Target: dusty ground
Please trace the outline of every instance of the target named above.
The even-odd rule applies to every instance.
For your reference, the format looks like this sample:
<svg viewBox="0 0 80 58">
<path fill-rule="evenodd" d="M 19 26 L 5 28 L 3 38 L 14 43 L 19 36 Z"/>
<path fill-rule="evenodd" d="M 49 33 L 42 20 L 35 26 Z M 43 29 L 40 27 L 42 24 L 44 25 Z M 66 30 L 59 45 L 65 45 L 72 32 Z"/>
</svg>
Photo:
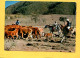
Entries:
<svg viewBox="0 0 80 58">
<path fill-rule="evenodd" d="M 43 51 L 54 52 L 52 51 L 58 52 L 56 51 L 61 52 L 75 52 L 75 38 L 69 38 L 65 41 L 67 42 L 61 43 L 60 42 L 61 38 L 56 38 L 58 37 L 51 38 L 53 39 L 48 42 L 45 38 L 46 37 L 43 37 L 37 40 L 36 38 L 32 40 L 26 39 L 27 40 L 23 39 L 25 40 L 21 39 L 15 39 L 14 42 L 11 38 L 11 40 L 5 39 L 4 43 L 6 44 L 4 46 L 5 50 L 12 51 Z"/>
<path fill-rule="evenodd" d="M 57 37 L 53 37 L 52 40 L 49 41 L 49 42 L 45 40 L 46 38 L 45 37 L 41 37 L 41 38 L 38 39 L 40 40 L 34 39 L 31 41 L 30 42 L 27 38 L 27 40 L 21 39 L 16 39 L 18 40 L 15 39 L 13 43 L 13 40 L 10 40 L 5 38 L 4 43 L 4 49 L 7 51 L 41 51 L 56 52 L 75 52 L 75 45 L 76 39 L 74 38 L 69 38 L 65 41 L 67 42 L 61 43 L 60 44 L 61 38 Z M 22 16 L 22 15 L 18 17 L 17 16 L 16 19 L 14 16 L 16 15 L 11 15 L 9 16 L 8 14 L 8 17 L 12 16 L 15 18 L 11 18 L 9 18 L 5 19 L 5 25 L 11 25 L 11 24 L 16 22 L 17 19 L 19 19 L 20 23 L 20 25 L 27 26 L 42 26 L 43 27 L 47 24 L 53 24 L 54 22 L 55 21 L 56 21 L 61 24 L 65 24 L 64 23 L 59 21 L 59 17 L 63 16 L 69 18 L 71 22 L 72 21 L 73 22 L 72 25 L 76 25 L 74 18 L 75 20 L 75 16 L 73 15 L 43 15 L 45 16 L 40 15 L 39 18 L 40 20 L 36 22 L 38 23 L 34 23 L 34 21 L 32 21 L 30 16 Z M 49 29 L 43 31 L 46 32 L 48 33 L 49 31 Z"/>
</svg>

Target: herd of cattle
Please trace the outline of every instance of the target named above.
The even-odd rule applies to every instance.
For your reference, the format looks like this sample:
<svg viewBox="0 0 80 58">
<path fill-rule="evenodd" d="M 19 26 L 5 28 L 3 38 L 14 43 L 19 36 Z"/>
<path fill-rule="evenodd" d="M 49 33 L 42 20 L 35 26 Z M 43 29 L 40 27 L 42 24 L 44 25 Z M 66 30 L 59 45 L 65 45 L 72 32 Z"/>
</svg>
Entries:
<svg viewBox="0 0 80 58">
<path fill-rule="evenodd" d="M 5 28 L 5 37 L 11 39 L 11 38 L 14 39 L 15 37 L 18 38 L 29 38 L 27 39 L 32 38 L 36 37 L 38 40 L 39 36 L 41 38 L 42 35 L 43 37 L 42 32 L 43 34 L 43 28 L 34 27 L 30 26 L 23 26 L 12 24 L 14 25 L 6 25 Z M 45 36 L 51 35 L 49 34 L 45 34 Z"/>
<path fill-rule="evenodd" d="M 44 33 L 43 28 L 36 27 L 30 26 L 22 26 L 13 24 L 11 25 L 6 25 L 5 28 L 5 37 L 11 39 L 12 37 L 13 41 L 16 37 L 16 39 L 25 38 L 26 40 L 26 38 L 30 39 L 37 38 L 38 39 L 42 37 L 43 36 L 47 37 L 45 38 L 49 37 L 53 37 L 53 34 L 51 33 Z"/>
</svg>

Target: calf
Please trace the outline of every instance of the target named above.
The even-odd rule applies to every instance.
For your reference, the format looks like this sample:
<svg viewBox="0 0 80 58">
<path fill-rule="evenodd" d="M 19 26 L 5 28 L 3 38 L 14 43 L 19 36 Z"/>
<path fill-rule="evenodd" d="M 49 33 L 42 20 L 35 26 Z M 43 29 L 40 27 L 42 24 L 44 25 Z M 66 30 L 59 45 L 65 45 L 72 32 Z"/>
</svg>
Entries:
<svg viewBox="0 0 80 58">
<path fill-rule="evenodd" d="M 52 37 L 53 39 L 53 34 L 51 33 L 44 33 L 44 37 L 45 36 L 47 40 L 51 40 Z"/>
</svg>

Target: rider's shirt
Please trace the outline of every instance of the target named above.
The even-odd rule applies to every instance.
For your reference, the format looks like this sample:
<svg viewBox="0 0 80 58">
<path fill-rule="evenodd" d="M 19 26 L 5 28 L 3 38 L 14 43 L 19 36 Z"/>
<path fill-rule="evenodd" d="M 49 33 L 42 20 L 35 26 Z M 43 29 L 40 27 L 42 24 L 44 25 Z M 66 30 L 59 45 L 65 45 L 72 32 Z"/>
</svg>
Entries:
<svg viewBox="0 0 80 58">
<path fill-rule="evenodd" d="M 57 23 L 55 23 L 56 28 L 57 30 Z"/>
<path fill-rule="evenodd" d="M 19 25 L 19 21 L 16 21 L 16 25 Z"/>
<path fill-rule="evenodd" d="M 54 24 L 57 25 L 57 23 Z"/>
<path fill-rule="evenodd" d="M 67 22 L 67 26 L 70 26 L 70 22 L 68 20 Z"/>
<path fill-rule="evenodd" d="M 69 21 L 67 21 L 67 27 L 69 30 L 71 26 Z"/>
</svg>

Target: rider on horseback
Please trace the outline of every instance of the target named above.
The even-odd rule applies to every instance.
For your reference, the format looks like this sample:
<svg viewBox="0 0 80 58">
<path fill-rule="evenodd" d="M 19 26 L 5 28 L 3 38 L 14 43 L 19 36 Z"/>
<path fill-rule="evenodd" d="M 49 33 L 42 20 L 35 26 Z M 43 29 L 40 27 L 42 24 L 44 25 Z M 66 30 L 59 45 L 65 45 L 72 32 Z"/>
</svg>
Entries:
<svg viewBox="0 0 80 58">
<path fill-rule="evenodd" d="M 65 27 L 68 32 L 69 32 L 70 27 L 71 29 L 71 24 L 68 18 L 65 23 Z"/>
<path fill-rule="evenodd" d="M 66 23 L 67 21 L 67 25 L 66 25 L 68 30 L 69 30 L 71 26 L 70 25 L 69 19 L 67 19 Z"/>
<path fill-rule="evenodd" d="M 54 25 L 56 26 L 56 31 L 57 29 L 57 22 L 55 21 Z"/>
<path fill-rule="evenodd" d="M 19 25 L 20 23 L 18 19 L 16 22 L 16 25 Z"/>
</svg>

